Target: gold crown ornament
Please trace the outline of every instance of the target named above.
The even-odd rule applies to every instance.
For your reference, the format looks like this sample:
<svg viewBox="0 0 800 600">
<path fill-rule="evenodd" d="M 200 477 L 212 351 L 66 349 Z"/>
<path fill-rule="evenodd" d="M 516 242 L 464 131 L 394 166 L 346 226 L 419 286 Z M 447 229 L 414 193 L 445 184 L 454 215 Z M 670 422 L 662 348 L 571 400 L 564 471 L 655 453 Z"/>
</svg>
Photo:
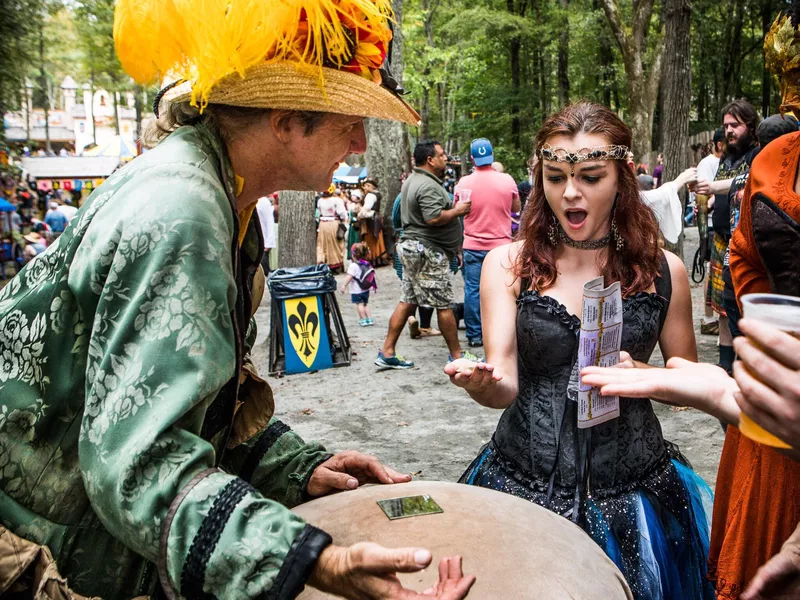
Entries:
<svg viewBox="0 0 800 600">
<path fill-rule="evenodd" d="M 782 101 L 780 111 L 782 115 L 789 112 L 800 118 L 800 34 L 789 15 L 781 14 L 775 21 L 764 40 L 765 64 L 767 69 L 779 77 L 781 85 Z"/>
<path fill-rule="evenodd" d="M 114 34 L 116 50 L 123 68 L 137 83 L 148 84 L 165 80 L 169 82 L 157 99 L 155 110 L 167 90 L 169 101 L 189 101 L 202 110 L 209 102 L 236 106 L 325 112 L 402 121 L 412 125 L 419 125 L 420 116 L 401 96 L 403 92 L 384 65 L 392 47 L 391 0 L 116 0 Z"/>
</svg>

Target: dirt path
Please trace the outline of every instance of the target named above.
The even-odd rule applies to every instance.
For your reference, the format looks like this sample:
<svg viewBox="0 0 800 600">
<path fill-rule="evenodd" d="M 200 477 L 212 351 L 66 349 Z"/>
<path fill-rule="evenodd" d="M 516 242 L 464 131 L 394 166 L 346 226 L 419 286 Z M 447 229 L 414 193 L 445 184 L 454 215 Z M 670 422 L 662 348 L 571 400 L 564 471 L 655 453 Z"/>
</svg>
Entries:
<svg viewBox="0 0 800 600">
<path fill-rule="evenodd" d="M 481 407 L 460 390 L 451 385 L 442 370 L 448 354 L 442 338 L 411 340 L 404 330 L 398 349 L 403 356 L 415 361 L 416 368 L 409 371 L 378 371 L 373 362 L 386 331 L 386 326 L 399 296 L 399 282 L 392 268 L 378 269 L 379 294 L 370 297 L 375 327 L 358 328 L 356 311 L 345 295 L 338 298 L 355 353 L 351 367 L 269 379 L 276 396 L 276 415 L 307 439 L 319 440 L 332 450 L 354 449 L 374 454 L 401 471 L 417 473 L 419 479 L 455 481 L 493 433 L 501 412 Z M 665 437 L 679 446 L 701 476 L 714 487 L 723 438 L 721 428 L 717 420 L 695 410 L 678 411 L 662 405 L 655 405 Z M 265 374 L 268 361 L 266 339 L 270 303 L 266 297 L 257 315 L 260 334 L 253 354 L 260 371 Z M 699 335 L 699 329 L 697 333 L 701 362 L 717 362 L 716 339 Z M 702 287 L 693 288 L 696 327 L 703 313 Z M 696 247 L 696 229 L 688 231 L 687 254 L 689 262 Z M 461 276 L 455 278 L 457 298 L 463 297 Z M 651 364 L 661 364 L 660 356 L 654 356 Z M 463 329 L 459 335 L 466 344 Z"/>
</svg>

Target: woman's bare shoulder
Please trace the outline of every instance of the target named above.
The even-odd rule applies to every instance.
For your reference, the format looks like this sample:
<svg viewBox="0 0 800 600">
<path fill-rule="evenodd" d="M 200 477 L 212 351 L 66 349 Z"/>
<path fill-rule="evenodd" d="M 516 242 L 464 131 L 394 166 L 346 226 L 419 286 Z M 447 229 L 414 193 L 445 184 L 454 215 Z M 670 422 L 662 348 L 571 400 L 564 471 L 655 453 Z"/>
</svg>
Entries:
<svg viewBox="0 0 800 600">
<path fill-rule="evenodd" d="M 513 242 L 498 247 L 492 250 L 488 253 L 484 262 L 484 268 L 490 270 L 492 284 L 498 284 L 503 283 L 515 296 L 519 294 L 519 287 L 520 285 L 516 267 L 519 255 L 521 251 L 522 242 Z"/>
</svg>

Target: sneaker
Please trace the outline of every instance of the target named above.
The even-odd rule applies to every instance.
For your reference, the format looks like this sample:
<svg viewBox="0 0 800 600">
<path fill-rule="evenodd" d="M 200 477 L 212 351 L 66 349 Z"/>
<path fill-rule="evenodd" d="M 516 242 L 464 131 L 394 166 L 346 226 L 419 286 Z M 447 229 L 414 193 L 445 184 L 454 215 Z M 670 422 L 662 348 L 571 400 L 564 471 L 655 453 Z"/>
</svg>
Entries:
<svg viewBox="0 0 800 600">
<path fill-rule="evenodd" d="M 421 337 L 421 333 L 418 321 L 414 316 L 410 316 L 407 321 L 409 332 L 409 334 L 412 339 L 416 339 Z"/>
<path fill-rule="evenodd" d="M 367 318 L 366 321 L 366 325 L 369 326 L 374 326 L 374 322 L 372 318 Z"/>
<path fill-rule="evenodd" d="M 409 369 L 414 367 L 414 362 L 405 360 L 400 356 L 396 354 L 395 356 L 389 357 L 384 356 L 382 352 L 379 352 L 377 357 L 374 362 L 375 365 L 383 368 L 402 369 Z"/>
<path fill-rule="evenodd" d="M 476 339 L 472 339 L 468 340 L 468 346 L 474 348 L 483 346 L 482 338 L 474 338 Z"/>
<path fill-rule="evenodd" d="M 479 358 L 478 356 L 467 351 L 463 351 L 461 358 L 473 362 L 477 363 L 481 363 L 485 362 L 485 358 Z M 452 362 L 455 360 L 452 355 L 448 355 L 448 362 Z"/>
<path fill-rule="evenodd" d="M 368 319 L 359 319 L 358 324 L 360 325 L 358 326 L 365 327 L 370 325 L 370 324 Z"/>
<path fill-rule="evenodd" d="M 719 320 L 714 320 L 712 321 L 702 321 L 700 327 L 700 333 L 703 335 L 708 335 L 715 336 L 719 334 Z"/>
</svg>

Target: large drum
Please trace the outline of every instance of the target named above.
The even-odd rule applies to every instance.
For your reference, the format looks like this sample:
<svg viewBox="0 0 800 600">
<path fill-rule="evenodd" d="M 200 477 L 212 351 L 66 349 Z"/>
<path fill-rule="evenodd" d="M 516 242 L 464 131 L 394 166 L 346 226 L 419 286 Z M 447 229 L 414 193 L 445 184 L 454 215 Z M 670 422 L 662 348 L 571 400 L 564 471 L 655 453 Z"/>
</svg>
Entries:
<svg viewBox="0 0 800 600">
<path fill-rule="evenodd" d="M 293 511 L 308 522 L 328 532 L 336 544 L 345 546 L 361 541 L 372 541 L 388 547 L 425 547 L 433 553 L 433 564 L 423 572 L 398 575 L 404 586 L 421 592 L 437 580 L 437 566 L 440 558 L 458 554 L 463 556 L 464 573 L 478 576 L 468 598 L 501 600 L 534 599 L 538 600 L 573 599 L 621 600 L 633 597 L 620 571 L 586 533 L 569 521 L 528 501 L 493 490 L 460 484 L 436 482 L 413 482 L 406 484 L 367 486 L 354 491 L 328 496 L 296 507 Z M 441 513 L 390 520 L 376 501 L 418 495 L 428 496 L 443 509 Z M 331 598 L 308 587 L 299 598 L 306 600 Z"/>
</svg>

